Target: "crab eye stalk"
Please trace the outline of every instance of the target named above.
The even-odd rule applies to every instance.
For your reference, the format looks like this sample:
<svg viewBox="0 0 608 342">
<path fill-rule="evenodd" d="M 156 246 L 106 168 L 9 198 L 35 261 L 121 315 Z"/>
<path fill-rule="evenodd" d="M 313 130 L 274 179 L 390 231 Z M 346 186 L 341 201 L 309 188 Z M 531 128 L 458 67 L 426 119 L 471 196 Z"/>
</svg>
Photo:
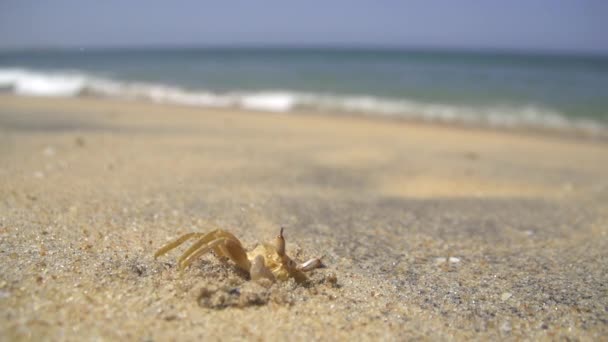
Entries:
<svg viewBox="0 0 608 342">
<path fill-rule="evenodd" d="M 285 255 L 285 240 L 283 234 L 283 232 L 284 228 L 282 227 L 281 226 L 280 233 L 276 238 L 276 245 L 277 253 L 281 256 Z"/>
</svg>

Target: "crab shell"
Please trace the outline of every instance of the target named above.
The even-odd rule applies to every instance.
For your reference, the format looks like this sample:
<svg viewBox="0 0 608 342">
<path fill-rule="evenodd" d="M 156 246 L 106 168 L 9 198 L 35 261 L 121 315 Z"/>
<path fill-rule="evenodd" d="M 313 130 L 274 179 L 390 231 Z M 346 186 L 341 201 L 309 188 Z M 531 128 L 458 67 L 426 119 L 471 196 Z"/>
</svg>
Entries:
<svg viewBox="0 0 608 342">
<path fill-rule="evenodd" d="M 285 281 L 290 277 L 294 278 L 296 282 L 303 282 L 307 280 L 307 276 L 301 271 L 297 269 L 297 264 L 283 252 L 282 254 L 273 243 L 264 243 L 255 247 L 252 251 L 247 254 L 248 258 L 251 262 L 250 275 L 253 280 L 263 278 L 267 278 L 273 280 L 268 273 L 269 270 L 272 275 L 272 277 L 278 280 Z"/>
</svg>

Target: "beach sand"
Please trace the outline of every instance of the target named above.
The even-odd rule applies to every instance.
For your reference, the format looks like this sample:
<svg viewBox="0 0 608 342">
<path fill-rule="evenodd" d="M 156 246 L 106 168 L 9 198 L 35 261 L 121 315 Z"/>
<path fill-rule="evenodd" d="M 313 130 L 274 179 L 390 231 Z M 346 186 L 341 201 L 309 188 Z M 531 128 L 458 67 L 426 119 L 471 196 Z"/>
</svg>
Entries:
<svg viewBox="0 0 608 342">
<path fill-rule="evenodd" d="M 414 338 L 467 340 L 507 338 L 599 340 L 608 336 L 608 145 L 604 142 L 520 132 L 510 132 L 349 117 L 260 113 L 180 107 L 117 100 L 24 98 L 5 95 L 0 100 L 0 340 L 147 340 L 312 339 L 401 340 Z M 175 261 L 185 246 L 155 260 L 154 251 L 182 233 L 211 230 L 216 225 L 235 233 L 247 248 L 272 239 L 283 225 L 289 254 L 299 261 L 322 255 L 327 267 L 312 272 L 309 284 L 277 283 L 268 288 L 249 281 L 233 266 L 206 254 L 180 274 Z"/>
</svg>

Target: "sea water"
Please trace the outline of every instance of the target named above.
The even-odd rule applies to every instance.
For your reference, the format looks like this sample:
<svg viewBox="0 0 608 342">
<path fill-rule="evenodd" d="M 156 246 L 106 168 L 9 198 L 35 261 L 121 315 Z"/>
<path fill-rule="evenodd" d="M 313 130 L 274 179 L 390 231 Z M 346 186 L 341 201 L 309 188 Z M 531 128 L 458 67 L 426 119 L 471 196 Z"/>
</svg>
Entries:
<svg viewBox="0 0 608 342">
<path fill-rule="evenodd" d="M 550 54 L 374 49 L 297 48 L 161 48 L 153 49 L 0 51 L 0 91 L 23 95 L 48 96 L 91 96 L 136 99 L 193 106 L 238 108 L 255 111 L 344 113 L 512 127 L 574 128 L 592 133 L 605 133 L 608 126 L 608 57 Z"/>
</svg>

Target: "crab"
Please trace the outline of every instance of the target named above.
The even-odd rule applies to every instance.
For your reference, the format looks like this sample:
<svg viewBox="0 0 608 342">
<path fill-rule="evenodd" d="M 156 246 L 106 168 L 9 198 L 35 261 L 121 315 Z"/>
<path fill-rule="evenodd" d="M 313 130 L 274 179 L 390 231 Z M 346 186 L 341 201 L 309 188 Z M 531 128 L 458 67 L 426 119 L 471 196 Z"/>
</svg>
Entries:
<svg viewBox="0 0 608 342">
<path fill-rule="evenodd" d="M 208 233 L 187 233 L 161 247 L 154 255 L 155 259 L 191 239 L 199 239 L 178 258 L 178 265 L 181 271 L 192 263 L 195 259 L 212 250 L 218 258 L 227 258 L 233 261 L 237 267 L 248 273 L 251 279 L 255 281 L 266 279 L 272 282 L 276 280 L 285 281 L 291 278 L 300 283 L 306 281 L 307 277 L 304 273 L 323 266 L 320 258 L 314 258 L 300 264 L 293 261 L 285 252 L 285 239 L 283 235 L 283 227 L 274 242 L 260 244 L 251 251 L 247 252 L 238 238 L 228 231 L 217 229 Z"/>
</svg>

